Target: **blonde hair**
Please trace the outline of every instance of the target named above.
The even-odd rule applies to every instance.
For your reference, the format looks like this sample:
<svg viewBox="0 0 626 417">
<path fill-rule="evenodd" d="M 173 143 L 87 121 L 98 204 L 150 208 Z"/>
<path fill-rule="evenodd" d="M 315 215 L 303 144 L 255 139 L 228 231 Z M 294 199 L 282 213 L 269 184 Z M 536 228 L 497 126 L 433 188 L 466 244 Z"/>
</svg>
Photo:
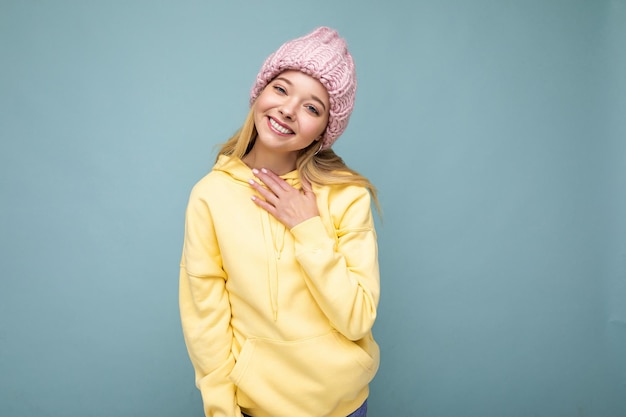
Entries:
<svg viewBox="0 0 626 417">
<path fill-rule="evenodd" d="M 331 185 L 355 185 L 365 187 L 370 193 L 379 215 L 381 211 L 377 195 L 377 191 L 373 184 L 366 178 L 350 168 L 345 163 L 332 149 L 326 149 L 318 152 L 320 142 L 314 141 L 311 145 L 301 150 L 296 161 L 296 167 L 299 172 L 300 176 L 312 183 Z M 224 155 L 242 158 L 252 149 L 258 134 L 254 123 L 254 105 L 250 110 L 241 128 L 226 142 L 221 145 L 218 155 Z"/>
</svg>

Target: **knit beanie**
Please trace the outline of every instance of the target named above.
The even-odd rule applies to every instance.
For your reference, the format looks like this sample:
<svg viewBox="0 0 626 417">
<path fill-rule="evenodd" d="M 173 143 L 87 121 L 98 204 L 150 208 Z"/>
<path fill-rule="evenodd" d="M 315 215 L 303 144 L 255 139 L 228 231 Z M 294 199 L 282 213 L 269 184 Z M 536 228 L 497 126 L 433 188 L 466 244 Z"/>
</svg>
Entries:
<svg viewBox="0 0 626 417">
<path fill-rule="evenodd" d="M 328 90 L 330 105 L 328 125 L 322 139 L 321 149 L 329 149 L 346 128 L 354 105 L 357 82 L 353 59 L 347 49 L 347 44 L 336 31 L 327 27 L 319 27 L 312 32 L 302 37 L 286 42 L 276 51 L 266 59 L 259 72 L 250 94 L 250 105 L 252 106 L 259 95 L 266 85 L 282 72 L 288 70 L 298 70 L 315 78 Z"/>
</svg>

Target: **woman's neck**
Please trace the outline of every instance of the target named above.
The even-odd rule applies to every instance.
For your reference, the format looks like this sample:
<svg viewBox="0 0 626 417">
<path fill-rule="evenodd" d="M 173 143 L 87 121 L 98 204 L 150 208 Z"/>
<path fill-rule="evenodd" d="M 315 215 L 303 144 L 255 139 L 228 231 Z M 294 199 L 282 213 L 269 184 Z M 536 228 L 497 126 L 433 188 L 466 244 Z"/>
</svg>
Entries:
<svg viewBox="0 0 626 417">
<path fill-rule="evenodd" d="M 266 152 L 259 150 L 255 145 L 249 153 L 242 158 L 242 161 L 251 168 L 262 169 L 260 168 L 265 168 L 273 172 L 278 175 L 283 175 L 296 169 L 296 163 L 297 157 L 296 153 L 288 153 Z"/>
</svg>

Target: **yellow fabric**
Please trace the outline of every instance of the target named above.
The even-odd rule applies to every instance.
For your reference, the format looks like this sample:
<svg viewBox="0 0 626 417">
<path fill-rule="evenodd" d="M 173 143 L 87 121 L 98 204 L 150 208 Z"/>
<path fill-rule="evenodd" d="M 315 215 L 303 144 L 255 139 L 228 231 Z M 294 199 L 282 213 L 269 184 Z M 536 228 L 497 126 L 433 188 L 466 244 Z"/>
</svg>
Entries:
<svg viewBox="0 0 626 417">
<path fill-rule="evenodd" d="M 320 214 L 288 230 L 278 221 L 251 201 L 254 191 L 247 182 L 254 174 L 240 159 L 221 156 L 211 172 L 197 183 L 191 193 L 186 216 L 185 238 L 180 273 L 180 310 L 184 336 L 202 395 L 206 417 L 241 417 L 241 410 L 256 417 L 344 417 L 359 407 L 367 397 L 369 383 L 379 368 L 379 349 L 370 331 L 375 320 L 380 288 L 376 238 L 367 189 L 354 186 L 313 186 Z M 299 189 L 298 173 L 294 171 L 282 177 Z"/>
</svg>

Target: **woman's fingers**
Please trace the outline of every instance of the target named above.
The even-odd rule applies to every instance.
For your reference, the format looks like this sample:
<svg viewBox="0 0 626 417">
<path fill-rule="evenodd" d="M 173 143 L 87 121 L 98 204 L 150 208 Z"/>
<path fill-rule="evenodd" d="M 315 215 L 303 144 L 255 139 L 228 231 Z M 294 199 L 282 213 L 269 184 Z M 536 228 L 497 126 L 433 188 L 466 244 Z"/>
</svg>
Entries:
<svg viewBox="0 0 626 417">
<path fill-rule="evenodd" d="M 249 183 L 263 198 L 264 199 L 270 203 L 275 205 L 278 199 L 278 197 L 271 189 L 269 190 L 264 187 L 253 179 L 249 179 Z"/>
<path fill-rule="evenodd" d="M 276 216 L 276 207 L 273 205 L 262 199 L 255 196 L 252 196 L 252 201 L 258 206 L 262 208 L 274 216 Z"/>
<path fill-rule="evenodd" d="M 254 169 L 252 170 L 253 174 L 258 178 L 271 190 L 276 194 L 282 191 L 288 191 L 293 188 L 284 180 L 275 174 L 271 171 L 264 168 L 260 170 Z"/>
</svg>

